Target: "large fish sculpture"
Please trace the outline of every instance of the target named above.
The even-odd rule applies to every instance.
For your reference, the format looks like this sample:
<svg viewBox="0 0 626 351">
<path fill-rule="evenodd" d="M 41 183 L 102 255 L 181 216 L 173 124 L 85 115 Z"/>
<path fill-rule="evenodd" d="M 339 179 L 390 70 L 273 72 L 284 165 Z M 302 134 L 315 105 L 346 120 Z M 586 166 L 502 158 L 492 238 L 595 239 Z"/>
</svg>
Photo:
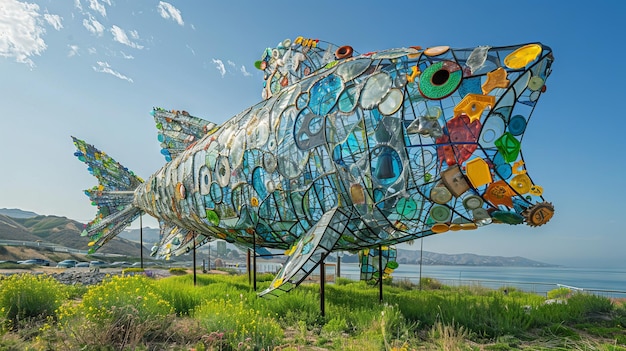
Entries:
<svg viewBox="0 0 626 351">
<path fill-rule="evenodd" d="M 276 297 L 296 287 L 333 251 L 361 251 L 362 277 L 372 280 L 381 279 L 397 267 L 393 245 L 448 231 L 473 230 L 493 223 L 543 225 L 553 216 L 554 207 L 543 199 L 543 189 L 529 176 L 520 146 L 531 115 L 542 93 L 553 62 L 552 49 L 539 43 L 502 47 L 481 46 L 470 49 L 452 49 L 447 46 L 402 48 L 358 54 L 349 46 L 336 47 L 329 43 L 299 37 L 266 49 L 256 67 L 264 72 L 263 100 L 219 126 L 183 111 L 152 110 L 167 163 L 145 182 L 92 145 L 74 138 L 78 158 L 88 164 L 90 172 L 98 178 L 99 185 L 85 192 L 98 208 L 98 217 L 88 224 L 83 234 L 91 237 L 91 252 L 98 249 L 144 212 L 160 220 L 162 239 L 153 249 L 153 254 L 162 258 L 178 255 L 218 238 L 243 247 L 282 249 L 289 256 L 281 271 L 261 296 Z"/>
</svg>

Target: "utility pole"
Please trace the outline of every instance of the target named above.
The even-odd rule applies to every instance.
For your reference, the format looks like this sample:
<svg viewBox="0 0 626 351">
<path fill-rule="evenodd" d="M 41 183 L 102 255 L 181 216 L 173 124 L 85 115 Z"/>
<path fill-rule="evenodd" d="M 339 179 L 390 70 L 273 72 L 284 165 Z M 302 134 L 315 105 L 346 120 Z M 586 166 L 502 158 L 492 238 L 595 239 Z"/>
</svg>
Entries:
<svg viewBox="0 0 626 351">
<path fill-rule="evenodd" d="M 142 270 L 144 267 L 143 248 L 143 230 L 142 219 L 143 213 L 141 213 L 140 216 L 140 266 Z"/>
</svg>

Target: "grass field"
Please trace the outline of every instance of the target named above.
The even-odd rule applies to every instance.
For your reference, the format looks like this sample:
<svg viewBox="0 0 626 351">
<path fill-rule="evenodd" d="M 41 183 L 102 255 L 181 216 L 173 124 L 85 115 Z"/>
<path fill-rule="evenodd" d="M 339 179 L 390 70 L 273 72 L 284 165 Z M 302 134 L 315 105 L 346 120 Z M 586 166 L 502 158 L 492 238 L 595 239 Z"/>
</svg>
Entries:
<svg viewBox="0 0 626 351">
<path fill-rule="evenodd" d="M 0 280 L 0 316 L 2 324 L 0 346 L 4 350 L 345 350 L 626 350 L 626 308 L 623 303 L 592 295 L 574 293 L 566 290 L 554 291 L 551 299 L 513 289 L 492 290 L 479 287 L 447 287 L 432 279 L 424 278 L 422 292 L 406 281 L 384 285 L 384 303 L 378 302 L 378 288 L 341 278 L 334 284 L 326 284 L 326 316 L 320 316 L 319 284 L 306 284 L 276 300 L 259 299 L 249 285 L 247 275 L 198 274 L 196 287 L 190 274 L 176 275 L 160 279 L 151 278 L 152 272 L 135 271 L 124 276 L 114 276 L 95 286 L 63 285 L 45 274 L 16 274 Z M 258 276 L 258 289 L 268 287 L 272 276 Z"/>
</svg>

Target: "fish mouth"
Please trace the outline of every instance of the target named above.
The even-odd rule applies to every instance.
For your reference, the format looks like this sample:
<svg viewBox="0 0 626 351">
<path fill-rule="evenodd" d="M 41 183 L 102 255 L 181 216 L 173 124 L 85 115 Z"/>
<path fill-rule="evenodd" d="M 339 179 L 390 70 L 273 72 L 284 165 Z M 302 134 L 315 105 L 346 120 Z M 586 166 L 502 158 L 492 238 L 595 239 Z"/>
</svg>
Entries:
<svg viewBox="0 0 626 351">
<path fill-rule="evenodd" d="M 554 59 L 551 49 L 544 45 L 536 43 L 513 47 L 502 62 L 507 71 L 508 76 L 512 78 L 508 87 L 503 94 L 497 97 L 496 103 L 486 120 L 501 118 L 505 121 L 505 129 L 503 134 L 492 143 L 498 151 L 494 156 L 495 172 L 508 187 L 507 191 L 512 200 L 506 206 L 510 212 L 496 210 L 491 212 L 494 222 L 501 222 L 509 224 L 518 224 L 520 220 L 533 227 L 544 225 L 553 217 L 555 210 L 553 204 L 543 199 L 543 188 L 532 180 L 527 172 L 522 152 L 521 145 L 526 128 L 539 98 L 546 90 L 546 80 L 551 72 L 551 66 Z M 497 206 L 503 204 L 495 199 L 492 190 L 498 189 L 491 184 L 487 189 L 484 196 L 487 201 L 491 200 Z M 506 216 L 510 213 L 518 215 L 513 220 Z M 481 133 L 485 133 L 484 127 Z"/>
</svg>

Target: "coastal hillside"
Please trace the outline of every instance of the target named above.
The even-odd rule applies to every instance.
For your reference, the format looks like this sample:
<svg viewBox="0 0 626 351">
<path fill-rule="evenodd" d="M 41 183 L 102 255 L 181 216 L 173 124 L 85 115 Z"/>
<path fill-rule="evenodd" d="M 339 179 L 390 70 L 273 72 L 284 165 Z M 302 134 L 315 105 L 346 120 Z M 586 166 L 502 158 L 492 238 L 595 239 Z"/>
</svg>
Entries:
<svg viewBox="0 0 626 351">
<path fill-rule="evenodd" d="M 89 249 L 88 245 L 90 238 L 79 236 L 85 224 L 64 217 L 52 216 L 40 216 L 15 218 L 5 215 L 0 212 L 0 240 L 5 240 L 29 242 L 39 242 L 49 244 L 53 244 L 67 248 L 85 251 Z M 140 244 L 121 238 L 114 238 L 97 252 L 105 254 L 118 254 L 126 256 L 140 256 Z M 144 247 L 143 249 L 144 255 L 149 255 L 150 251 Z"/>
</svg>

